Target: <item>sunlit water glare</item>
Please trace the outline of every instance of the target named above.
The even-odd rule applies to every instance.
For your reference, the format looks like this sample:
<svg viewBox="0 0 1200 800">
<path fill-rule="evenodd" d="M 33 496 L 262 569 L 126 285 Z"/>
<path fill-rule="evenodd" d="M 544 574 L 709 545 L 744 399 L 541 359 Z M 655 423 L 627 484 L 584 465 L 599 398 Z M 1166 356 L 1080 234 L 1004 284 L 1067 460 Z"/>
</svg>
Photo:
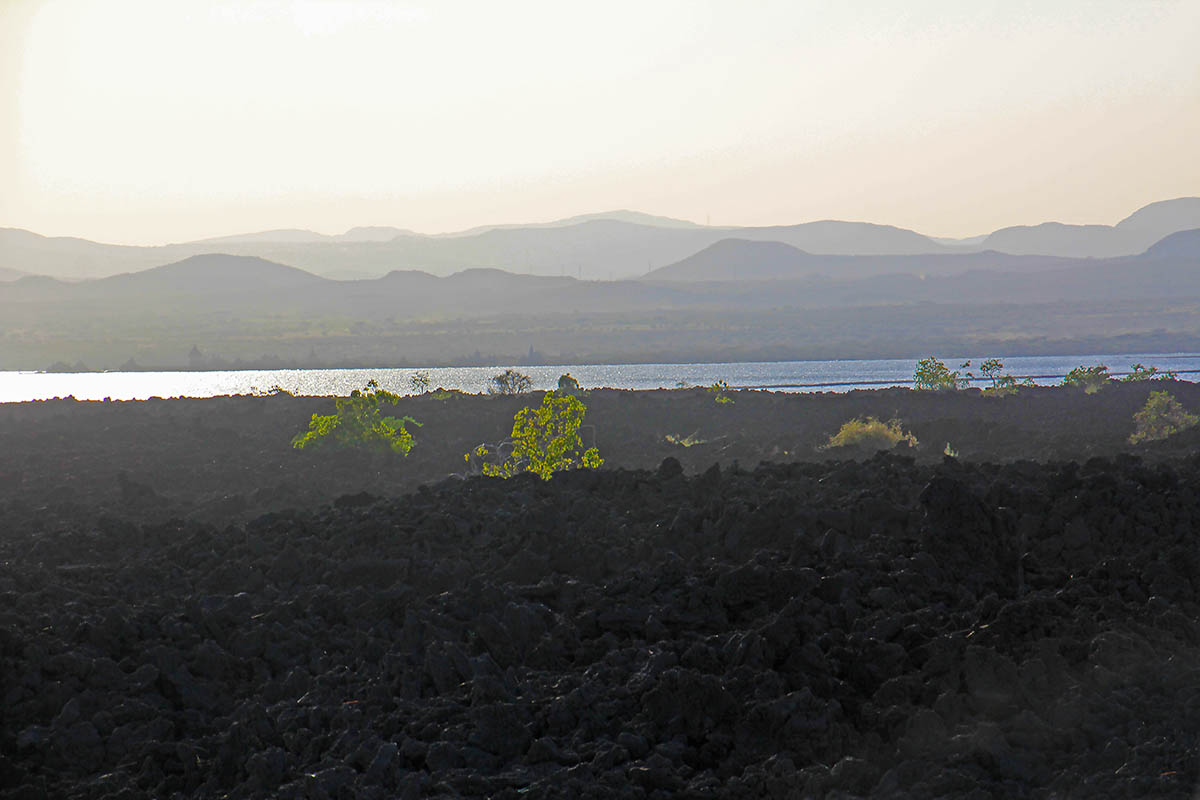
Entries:
<svg viewBox="0 0 1200 800">
<path fill-rule="evenodd" d="M 505 366 L 383 369 L 379 368 L 353 369 L 68 373 L 0 372 L 0 402 L 18 402 L 72 396 L 79 400 L 134 400 L 155 397 L 206 397 L 270 392 L 275 386 L 297 395 L 321 396 L 344 395 L 374 379 L 382 387 L 401 394 L 413 393 L 412 377 L 419 371 L 429 376 L 431 388 L 455 389 L 470 393 L 487 392 L 488 381 Z M 562 373 L 569 372 L 585 388 L 658 389 L 685 385 L 702 386 L 725 380 L 731 388 L 752 388 L 794 392 L 831 391 L 911 385 L 916 359 L 809 361 L 696 364 L 644 364 L 513 366 L 531 378 L 535 389 L 553 389 Z M 1058 384 L 1065 373 L 1076 366 L 1108 365 L 1115 376 L 1127 373 L 1133 363 L 1177 372 L 1182 379 L 1190 380 L 1200 372 L 1200 354 L 1130 354 L 1112 355 L 1013 357 L 1004 359 L 1005 371 L 1019 378 L 1030 377 L 1040 385 Z M 944 357 L 945 363 L 953 370 L 968 358 Z M 970 358 L 976 374 L 982 358 Z M 977 378 L 974 385 L 987 385 L 985 380 Z"/>
</svg>

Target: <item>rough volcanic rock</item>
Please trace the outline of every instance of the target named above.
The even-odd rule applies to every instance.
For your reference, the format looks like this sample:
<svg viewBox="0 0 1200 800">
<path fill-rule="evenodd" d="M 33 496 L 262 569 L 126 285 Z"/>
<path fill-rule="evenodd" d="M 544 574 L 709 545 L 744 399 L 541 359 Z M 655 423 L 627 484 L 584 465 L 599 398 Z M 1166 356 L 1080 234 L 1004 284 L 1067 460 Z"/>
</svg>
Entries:
<svg viewBox="0 0 1200 800">
<path fill-rule="evenodd" d="M 0 732 L 0 797 L 461 797 L 1189 796 L 1200 777 L 1200 560 L 1193 531 L 1200 516 L 1200 461 L 1150 462 L 1134 458 L 992 465 L 880 455 L 865 461 L 728 467 L 689 477 L 669 460 L 652 471 L 567 472 L 546 483 L 535 478 L 450 480 L 404 496 L 377 494 L 225 524 L 150 518 L 107 508 L 84 522 L 31 527 L 9 514 L 0 544 L 0 675 L 4 693 Z"/>
</svg>

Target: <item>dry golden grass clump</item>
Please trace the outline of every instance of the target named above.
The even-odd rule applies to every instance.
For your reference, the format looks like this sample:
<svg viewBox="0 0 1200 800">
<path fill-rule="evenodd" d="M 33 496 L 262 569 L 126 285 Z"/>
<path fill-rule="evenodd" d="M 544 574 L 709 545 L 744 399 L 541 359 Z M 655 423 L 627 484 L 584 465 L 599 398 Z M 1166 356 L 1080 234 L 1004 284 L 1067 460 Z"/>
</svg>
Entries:
<svg viewBox="0 0 1200 800">
<path fill-rule="evenodd" d="M 818 449 L 825 450 L 847 447 L 875 450 L 886 450 L 894 448 L 899 442 L 904 441 L 911 447 L 917 447 L 918 441 L 913 434 L 903 431 L 900 421 L 895 419 L 885 422 L 871 416 L 852 419 L 843 424 L 837 433 L 830 437 L 827 443 Z"/>
</svg>

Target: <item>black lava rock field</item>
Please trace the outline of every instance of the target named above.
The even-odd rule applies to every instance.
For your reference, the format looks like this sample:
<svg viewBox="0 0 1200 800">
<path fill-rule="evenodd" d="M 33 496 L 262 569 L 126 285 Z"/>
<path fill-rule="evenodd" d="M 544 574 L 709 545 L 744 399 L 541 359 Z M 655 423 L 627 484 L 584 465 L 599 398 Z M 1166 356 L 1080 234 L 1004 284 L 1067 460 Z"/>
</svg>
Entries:
<svg viewBox="0 0 1200 800">
<path fill-rule="evenodd" d="M 592 398 L 605 469 L 536 477 L 444 479 L 441 464 L 512 415 L 511 399 L 458 398 L 477 405 L 448 445 L 451 413 L 429 402 L 403 411 L 426 421 L 411 461 L 395 463 L 287 451 L 287 438 L 319 402 L 304 398 L 247 398 L 126 404 L 54 402 L 0 408 L 0 798 L 833 797 L 1193 797 L 1200 779 L 1200 471 L 1190 432 L 1129 455 L 1125 427 L 1147 392 L 1117 386 L 1093 396 L 1043 392 L 1001 400 L 881 392 L 809 399 L 739 393 L 731 409 L 698 394 L 615 393 Z M 937 447 L 840 461 L 811 451 L 833 421 L 865 413 L 902 417 L 924 442 L 946 438 L 978 458 L 948 458 Z M 705 445 L 672 449 L 662 432 L 692 434 L 727 444 L 719 465 L 700 467 Z"/>
</svg>

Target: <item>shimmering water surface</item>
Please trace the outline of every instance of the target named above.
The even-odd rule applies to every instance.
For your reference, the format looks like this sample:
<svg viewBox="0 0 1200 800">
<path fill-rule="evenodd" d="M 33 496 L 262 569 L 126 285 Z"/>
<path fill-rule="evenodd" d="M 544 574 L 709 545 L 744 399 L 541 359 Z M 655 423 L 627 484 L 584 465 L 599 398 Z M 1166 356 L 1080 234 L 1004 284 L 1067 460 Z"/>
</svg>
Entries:
<svg viewBox="0 0 1200 800">
<path fill-rule="evenodd" d="M 504 366 L 383 369 L 256 370 L 193 372 L 122 372 L 84 373 L 0 372 L 0 402 L 15 402 L 72 396 L 80 400 L 130 400 L 157 397 L 204 397 L 268 392 L 276 386 L 297 395 L 345 395 L 374 378 L 382 387 L 401 394 L 412 393 L 411 377 L 420 370 L 429 376 L 431 386 L 474 393 L 486 392 L 489 378 L 503 370 Z M 585 388 L 604 387 L 631 389 L 674 388 L 680 384 L 707 385 L 723 380 L 733 387 L 797 392 L 831 391 L 911 385 L 916 359 L 807 361 L 697 364 L 643 364 L 514 366 L 531 377 L 535 389 L 554 389 L 561 374 L 569 371 Z M 1059 383 L 1066 372 L 1077 366 L 1107 364 L 1115 375 L 1127 373 L 1134 362 L 1177 372 L 1182 379 L 1191 380 L 1200 373 L 1200 354 L 1134 354 L 1114 355 L 1015 357 L 1003 359 L 1006 372 L 1045 385 Z M 950 369 L 957 368 L 968 357 L 943 357 Z M 977 372 L 982 359 L 974 356 L 971 368 Z M 977 378 L 975 385 L 986 385 L 986 381 Z"/>
</svg>

